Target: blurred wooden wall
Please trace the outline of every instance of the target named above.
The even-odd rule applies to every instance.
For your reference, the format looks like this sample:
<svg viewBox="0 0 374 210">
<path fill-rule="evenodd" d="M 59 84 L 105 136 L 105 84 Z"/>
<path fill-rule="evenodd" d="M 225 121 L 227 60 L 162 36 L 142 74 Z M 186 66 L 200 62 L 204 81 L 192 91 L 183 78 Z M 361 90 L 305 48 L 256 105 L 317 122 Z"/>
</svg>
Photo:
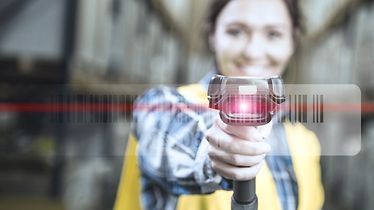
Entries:
<svg viewBox="0 0 374 210">
<path fill-rule="evenodd" d="M 304 1 L 304 10 L 309 22 L 308 26 L 309 31 L 303 41 L 301 50 L 297 53 L 289 75 L 288 79 L 302 83 L 335 84 L 355 84 L 360 87 L 362 94 L 362 103 L 367 104 L 373 102 L 374 75 L 373 70 L 374 62 L 373 58 L 374 48 L 374 6 L 372 2 L 351 0 L 333 1 Z M 374 128 L 373 119 L 373 114 L 369 112 L 362 112 L 362 121 L 361 152 L 354 156 L 322 156 L 323 178 L 326 194 L 325 209 L 340 209 L 344 210 L 363 209 L 368 210 L 374 208 L 374 200 L 370 198 L 374 191 L 374 183 L 372 177 L 374 170 L 374 146 L 372 141 L 374 137 L 373 132 Z M 336 132 L 341 133 L 349 127 L 340 126 Z M 333 127 L 328 127 L 324 129 L 332 131 Z M 346 142 L 335 141 L 341 144 Z M 334 143 L 329 146 L 334 148 Z"/>
<path fill-rule="evenodd" d="M 96 1 L 81 0 L 81 9 L 79 17 L 79 26 L 80 32 L 77 36 L 79 43 L 75 57 L 71 79 L 72 83 L 79 84 L 102 83 L 116 83 L 125 84 L 129 83 L 142 84 L 180 84 L 198 81 L 202 76 L 212 68 L 212 60 L 210 55 L 201 52 L 202 46 L 197 30 L 199 23 L 198 18 L 191 15 L 191 11 L 202 11 L 196 4 L 178 6 L 182 9 L 191 8 L 179 13 L 172 12 L 179 4 L 169 5 L 168 1 L 122 0 L 116 5 L 114 0 Z M 175 18 L 179 14 L 186 14 L 182 19 Z M 139 93 L 145 90 L 135 90 L 130 94 Z M 117 14 L 112 13 L 117 10 Z M 87 8 L 96 8 L 91 10 Z"/>
</svg>

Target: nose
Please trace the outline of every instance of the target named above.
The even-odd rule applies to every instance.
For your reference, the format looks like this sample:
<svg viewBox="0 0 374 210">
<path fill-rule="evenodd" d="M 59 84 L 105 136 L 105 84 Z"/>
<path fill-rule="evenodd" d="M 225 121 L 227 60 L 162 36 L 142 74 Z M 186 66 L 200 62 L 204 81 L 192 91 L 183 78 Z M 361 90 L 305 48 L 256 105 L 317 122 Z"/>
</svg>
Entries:
<svg viewBox="0 0 374 210">
<path fill-rule="evenodd" d="M 265 51 L 266 46 L 264 42 L 261 38 L 261 37 L 257 35 L 250 36 L 252 37 L 248 39 L 244 47 L 243 46 L 242 54 L 245 59 L 250 61 L 254 60 L 258 60 L 264 57 L 266 53 L 266 49 Z"/>
</svg>

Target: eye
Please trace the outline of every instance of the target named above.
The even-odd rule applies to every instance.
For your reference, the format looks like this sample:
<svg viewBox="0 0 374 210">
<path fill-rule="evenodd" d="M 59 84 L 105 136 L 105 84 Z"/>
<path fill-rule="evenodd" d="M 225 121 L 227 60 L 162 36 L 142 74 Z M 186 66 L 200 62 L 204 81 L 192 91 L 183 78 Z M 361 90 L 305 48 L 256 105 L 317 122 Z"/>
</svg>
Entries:
<svg viewBox="0 0 374 210">
<path fill-rule="evenodd" d="M 226 30 L 226 33 L 233 37 L 238 37 L 244 35 L 244 31 L 242 29 L 234 28 L 230 28 Z"/>
<path fill-rule="evenodd" d="M 267 33 L 267 37 L 272 40 L 281 38 L 283 35 L 281 32 L 274 30 L 269 31 Z"/>
</svg>

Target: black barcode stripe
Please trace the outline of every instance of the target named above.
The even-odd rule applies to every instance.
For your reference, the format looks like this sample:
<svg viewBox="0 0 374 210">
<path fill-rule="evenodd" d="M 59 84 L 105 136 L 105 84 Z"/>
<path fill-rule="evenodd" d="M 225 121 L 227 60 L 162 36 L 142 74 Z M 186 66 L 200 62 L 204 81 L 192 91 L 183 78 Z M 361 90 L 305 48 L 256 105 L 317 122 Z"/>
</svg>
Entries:
<svg viewBox="0 0 374 210">
<path fill-rule="evenodd" d="M 302 120 L 302 105 L 303 101 L 302 103 L 301 98 L 302 100 L 301 95 L 298 95 L 298 113 L 297 111 L 298 117 L 298 122 L 301 122 Z"/>
<path fill-rule="evenodd" d="M 292 105 L 292 98 L 290 94 L 289 96 L 289 104 L 288 109 L 289 107 L 288 113 L 288 117 L 290 122 L 292 122 L 291 116 L 292 110 L 291 103 Z"/>
<path fill-rule="evenodd" d="M 316 99 L 316 114 L 315 112 L 316 116 L 316 120 L 318 124 L 320 119 L 319 118 L 319 114 L 318 114 L 320 110 L 318 109 L 320 108 L 319 105 L 319 97 L 317 94 Z"/>
<path fill-rule="evenodd" d="M 303 116 L 303 123 L 307 123 L 307 106 L 308 102 L 307 99 L 307 95 L 303 95 L 303 112 L 302 110 Z"/>
<path fill-rule="evenodd" d="M 320 123 L 323 123 L 324 121 L 324 106 L 323 108 L 324 104 L 324 96 L 322 95 L 320 95 Z"/>
<path fill-rule="evenodd" d="M 294 98 L 294 121 L 297 122 L 297 95 L 295 95 Z"/>
<path fill-rule="evenodd" d="M 314 122 L 315 124 L 315 113 L 314 115 L 315 111 L 315 95 L 313 95 L 312 111 L 313 124 Z"/>
</svg>

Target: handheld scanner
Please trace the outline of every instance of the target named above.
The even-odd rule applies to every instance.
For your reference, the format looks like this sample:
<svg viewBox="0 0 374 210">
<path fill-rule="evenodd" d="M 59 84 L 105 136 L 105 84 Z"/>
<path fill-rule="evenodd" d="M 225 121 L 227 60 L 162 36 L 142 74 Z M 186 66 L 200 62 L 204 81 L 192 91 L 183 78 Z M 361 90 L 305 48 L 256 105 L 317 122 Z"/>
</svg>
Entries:
<svg viewBox="0 0 374 210">
<path fill-rule="evenodd" d="M 209 107 L 220 111 L 220 116 L 223 122 L 230 125 L 245 126 L 257 126 L 266 124 L 270 122 L 279 105 L 285 101 L 283 82 L 280 77 L 276 76 L 262 78 L 256 77 L 228 77 L 220 75 L 215 75 L 211 80 L 209 85 L 208 92 Z"/>
</svg>

